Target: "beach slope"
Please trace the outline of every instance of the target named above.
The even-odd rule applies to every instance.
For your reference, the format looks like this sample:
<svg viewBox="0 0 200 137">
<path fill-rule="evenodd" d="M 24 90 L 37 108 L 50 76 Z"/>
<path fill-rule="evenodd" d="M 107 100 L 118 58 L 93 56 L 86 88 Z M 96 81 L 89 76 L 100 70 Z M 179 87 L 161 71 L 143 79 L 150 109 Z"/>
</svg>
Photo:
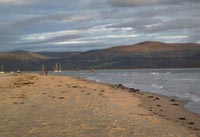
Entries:
<svg viewBox="0 0 200 137">
<path fill-rule="evenodd" d="M 187 111 L 183 107 L 183 102 L 173 99 L 157 95 L 146 93 L 133 89 L 126 88 L 121 85 L 108 85 L 73 77 L 53 76 L 49 76 L 17 74 L 9 75 L 3 73 L 0 77 L 0 137 L 82 137 L 200 137 L 200 117 Z"/>
</svg>

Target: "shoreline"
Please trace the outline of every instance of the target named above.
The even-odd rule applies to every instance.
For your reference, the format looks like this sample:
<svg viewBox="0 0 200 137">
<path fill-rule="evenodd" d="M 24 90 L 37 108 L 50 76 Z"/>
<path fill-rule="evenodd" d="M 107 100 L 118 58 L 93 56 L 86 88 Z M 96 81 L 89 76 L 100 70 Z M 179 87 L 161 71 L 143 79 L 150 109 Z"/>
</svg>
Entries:
<svg viewBox="0 0 200 137">
<path fill-rule="evenodd" d="M 120 136 L 134 136 L 138 137 L 149 136 L 161 136 L 165 137 L 172 136 L 198 137 L 200 134 L 200 116 L 187 111 L 184 107 L 185 102 L 169 97 L 152 93 L 148 93 L 131 88 L 127 88 L 120 84 L 116 85 L 107 84 L 85 79 L 80 77 L 64 76 L 56 76 L 54 75 L 46 76 L 35 74 L 14 74 L 6 75 L 0 75 L 0 111 L 0 136 L 15 136 L 20 134 L 22 136 L 70 136 Z"/>
<path fill-rule="evenodd" d="M 170 103 L 168 104 L 174 106 L 178 106 L 179 109 L 185 113 L 185 114 L 182 115 L 190 115 L 190 113 L 193 118 L 194 116 L 194 119 L 199 118 L 200 121 L 200 114 L 198 114 L 187 109 L 185 106 L 191 100 L 183 99 L 179 98 L 179 97 L 163 95 L 156 93 L 154 93 L 146 91 L 142 91 L 139 89 L 130 88 L 125 86 L 121 84 L 115 84 L 103 83 L 92 80 L 87 79 L 85 80 L 89 81 L 106 85 L 110 86 L 114 88 L 123 90 L 127 92 L 133 93 L 134 95 L 135 96 L 140 98 L 143 103 L 141 106 L 150 111 L 153 112 L 152 109 L 152 105 L 156 106 L 154 105 L 157 103 L 156 101 L 164 100 L 164 104 L 166 105 L 167 104 L 166 102 Z M 179 119 L 181 123 L 181 125 L 184 125 L 184 122 L 181 120 L 190 120 L 188 119 L 183 117 L 179 117 L 178 119 L 174 118 L 174 116 L 173 114 L 169 116 L 171 118 L 167 118 L 165 119 L 173 121 L 177 123 Z M 157 104 L 158 109 L 155 109 L 155 110 L 154 114 L 158 115 L 160 117 L 166 117 L 160 112 L 163 112 L 162 108 L 161 110 L 162 105 Z M 170 110 L 167 111 L 176 111 L 177 107 L 174 107 L 173 110 L 168 109 Z M 76 77 L 74 78 L 83 79 L 84 81 L 84 78 L 80 77 Z M 153 103 L 148 100 L 148 99 L 152 99 L 154 102 Z M 188 122 L 189 124 L 192 122 Z M 168 106 L 167 106 L 168 108 L 170 107 Z M 200 122 L 199 123 L 200 125 Z"/>
<path fill-rule="evenodd" d="M 200 106 L 199 100 L 197 103 L 195 99 L 198 98 L 198 94 L 195 95 L 194 93 L 194 96 L 192 91 L 190 96 L 190 92 L 188 93 L 189 95 L 188 97 L 186 92 L 186 95 L 182 96 L 180 92 L 180 96 L 179 94 L 178 96 L 179 92 L 176 97 L 175 93 L 173 96 L 173 93 L 168 93 L 168 94 L 160 92 L 162 93 L 160 93 L 156 90 L 158 89 L 153 90 L 155 89 L 147 89 L 151 87 L 145 88 L 145 89 L 139 86 L 140 87 L 135 86 L 138 88 L 144 89 L 142 90 L 145 92 L 150 93 L 154 93 L 159 95 L 163 95 L 168 97 L 177 98 L 181 100 L 186 100 L 187 103 L 186 103 L 184 107 L 189 111 L 198 115 L 200 115 L 200 111 L 199 111 L 200 109 L 199 104 Z M 166 70 L 166 73 L 174 73 L 169 71 L 171 69 L 159 69 L 160 71 L 163 70 L 162 71 Z M 179 70 L 178 68 L 174 68 L 171 70 Z M 86 76 L 82 77 L 87 79 L 89 80 L 91 79 L 86 77 Z M 200 69 L 196 68 L 194 69 L 188 69 L 190 70 L 194 70 L 198 69 L 198 70 Z M 93 79 L 91 80 L 95 81 L 100 82 L 97 80 Z M 145 71 L 142 69 L 140 69 L 140 71 Z M 148 69 L 151 70 L 153 73 L 153 69 Z M 162 73 L 164 72 L 159 72 L 158 70 L 158 73 Z M 130 89 L 133 86 L 129 86 Z M 158 92 L 151 92 L 153 91 L 157 91 Z M 74 76 L 73 74 L 69 76 Z M 108 84 L 112 84 L 112 82 L 111 82 Z M 180 87 L 179 90 L 182 90 Z M 63 76 L 65 75 L 63 72 Z M 117 84 L 120 82 L 115 83 Z M 131 68 L 130 70 L 132 70 Z M 73 70 L 72 72 L 74 72 Z M 137 81 L 136 79 L 135 81 Z M 109 82 L 108 80 L 107 82 Z M 124 82 L 123 84 L 125 84 Z M 129 82 L 128 84 L 130 84 Z M 172 90 L 171 92 L 173 92 Z"/>
<path fill-rule="evenodd" d="M 198 114 L 187 109 L 185 106 L 191 100 L 183 99 L 179 98 L 179 97 L 163 95 L 146 91 L 141 91 L 140 89 L 136 89 L 127 87 L 122 84 L 114 84 L 104 83 L 93 80 L 88 79 L 77 76 L 65 76 L 68 77 L 72 77 L 77 79 L 81 79 L 84 81 L 91 81 L 89 82 L 100 84 L 109 86 L 114 88 L 119 89 L 135 94 L 134 96 L 138 97 L 140 98 L 142 102 L 141 107 L 142 107 L 149 110 L 150 112 L 154 112 L 151 110 L 153 109 L 152 105 L 157 106 L 158 108 L 154 108 L 155 110 L 154 114 L 158 116 L 159 117 L 164 118 L 167 120 L 174 121 L 172 122 L 177 122 L 181 125 L 193 130 L 197 131 L 200 130 L 200 128 L 193 128 L 189 125 L 192 125 L 196 122 L 189 122 L 191 121 L 195 121 L 195 119 L 199 119 L 200 121 L 200 114 Z M 162 107 L 163 106 L 155 103 L 149 102 L 149 101 L 145 99 L 148 98 L 153 99 L 153 101 L 165 100 L 164 101 L 165 106 L 167 104 L 166 102 L 172 103 L 170 104 L 174 106 L 176 106 L 175 107 L 171 110 L 169 108 L 168 112 L 168 117 L 164 117 L 166 116 L 162 114 L 163 110 L 159 108 Z M 181 112 L 182 110 L 184 113 L 182 117 L 175 117 L 174 114 L 170 115 L 169 114 L 171 114 L 170 111 L 177 111 L 177 106 L 178 106 Z M 190 118 L 186 118 L 186 115 L 191 115 L 191 117 Z M 200 127 L 200 122 L 198 122 L 198 126 L 196 127 Z M 168 108 L 171 107 L 167 105 L 166 107 Z M 146 97 L 140 97 L 144 95 Z M 51 75 L 54 76 L 59 76 L 57 75 Z M 62 74 L 61 77 L 63 77 Z M 200 135 L 200 132 L 199 133 Z"/>
<path fill-rule="evenodd" d="M 192 97 L 187 97 L 191 99 L 187 99 L 186 99 L 182 97 L 171 95 L 163 94 L 161 93 L 151 92 L 156 90 L 153 90 L 143 89 L 143 92 L 152 93 L 158 94 L 159 95 L 163 95 L 167 97 L 178 98 L 178 100 L 185 100 L 186 102 L 186 104 L 184 106 L 186 110 L 196 114 L 199 115 L 200 115 L 200 106 L 199 108 L 200 103 L 199 103 L 195 101 L 190 98 Z M 199 70 L 199 68 L 153 68 L 147 69 L 149 68 L 145 68 L 143 69 L 138 69 L 141 70 L 151 70 L 153 71 L 154 69 L 163 70 L 180 70 L 184 69 L 191 70 Z M 101 70 L 99 71 L 110 70 L 116 70 L 114 69 L 99 69 L 96 71 Z M 119 70 L 139 70 L 137 69 L 116 69 Z M 53 71 L 49 71 L 51 76 L 55 74 Z M 67 70 L 67 72 L 77 72 L 74 70 Z M 34 74 L 37 72 L 31 72 L 28 71 L 24 73 L 30 73 Z M 79 70 L 82 71 L 90 71 L 88 70 Z M 64 72 L 63 70 L 62 73 L 59 74 L 64 74 L 65 70 Z M 84 77 L 82 77 L 88 80 L 91 80 Z M 73 76 L 75 75 L 71 75 L 69 76 Z M 57 76 L 59 75 L 54 75 Z M 95 81 L 97 80 L 92 80 Z M 39 72 L 41 71 L 37 71 Z M 38 74 L 40 73 L 36 73 Z M 64 76 L 66 75 L 62 75 Z M 68 76 L 67 74 L 66 76 Z M 79 77 L 78 75 L 77 77 Z"/>
<path fill-rule="evenodd" d="M 192 101 L 187 99 L 183 99 L 179 97 L 167 95 L 163 95 L 158 93 L 154 93 L 149 91 L 143 91 L 139 89 L 135 89 L 135 90 L 139 90 L 141 92 L 145 94 L 151 94 L 149 95 L 159 96 L 169 99 L 169 100 L 172 99 L 179 101 L 182 105 L 181 106 L 187 111 L 196 115 L 200 116 L 200 114 L 196 113 L 191 110 L 189 110 L 184 106 L 186 105 L 190 102 L 194 102 Z M 100 82 L 93 80 L 88 79 L 80 77 L 73 76 L 69 76 L 72 77 L 79 78 L 88 80 L 89 81 L 103 84 L 111 86 L 120 85 L 125 89 L 123 90 L 130 90 L 135 88 L 130 88 L 122 84 L 112 84 Z M 54 76 L 59 76 L 57 75 L 51 75 Z"/>
<path fill-rule="evenodd" d="M 193 101 L 191 100 L 185 99 L 175 96 L 165 95 L 157 93 L 155 93 L 148 91 L 141 91 L 142 90 L 138 89 L 136 90 L 140 90 L 140 92 L 147 93 L 145 94 L 150 94 L 152 95 L 165 97 L 169 99 L 170 101 L 170 99 L 174 99 L 180 102 L 181 102 L 182 106 L 185 110 L 198 116 L 200 116 L 200 113 L 197 112 L 192 109 L 187 108 L 187 107 L 186 105 L 192 102 L 193 104 Z M 118 84 L 113 84 L 105 83 L 94 80 L 92 80 L 85 78 L 77 76 L 70 76 L 68 77 L 73 77 L 78 78 L 85 79 L 89 81 L 103 84 L 113 86 L 113 85 L 117 85 Z M 128 89 L 126 90 L 133 89 L 122 84 L 119 85 L 121 85 L 125 88 L 123 89 Z M 68 76 L 66 75 L 51 75 L 54 76 Z"/>
<path fill-rule="evenodd" d="M 188 110 L 185 106 L 190 101 L 186 99 L 182 99 L 174 96 L 168 96 L 150 92 L 146 91 L 141 91 L 140 89 L 136 89 L 127 87 L 122 84 L 114 84 L 104 83 L 93 80 L 91 80 L 77 76 L 65 76 L 67 77 L 71 77 L 85 81 L 90 81 L 90 82 L 104 85 L 109 86 L 116 89 L 120 89 L 124 91 L 132 93 L 142 101 L 142 103 L 140 106 L 144 108 L 150 110 L 148 111 L 152 112 L 159 117 L 164 118 L 167 120 L 171 120 L 170 121 L 179 123 L 179 124 L 188 128 L 191 130 L 200 131 L 200 128 L 192 128 L 191 125 L 192 125 L 196 122 L 189 122 L 192 121 L 196 121 L 196 119 L 199 119 L 200 121 L 200 115 L 194 112 Z M 168 112 L 167 113 L 168 117 L 167 117 L 161 113 L 163 113 L 163 110 L 161 109 L 162 105 L 158 104 L 156 105 L 157 101 L 156 103 L 154 102 L 149 101 L 146 99 L 153 99 L 151 100 L 156 101 L 165 100 L 160 104 L 162 104 L 166 105 L 164 109 L 168 108 Z M 174 116 L 176 115 L 169 113 L 172 111 L 172 112 L 177 111 L 177 105 L 180 110 L 181 111 L 185 113 L 181 116 L 177 117 Z M 169 105 L 175 106 L 175 107 L 171 110 Z M 197 123 L 199 124 L 195 127 L 200 127 L 200 122 Z M 189 115 L 191 116 L 190 118 L 186 118 L 187 116 L 185 115 Z M 152 105 L 155 107 L 155 104 L 157 108 L 153 108 Z M 152 109 L 156 109 L 154 113 Z M 51 75 L 54 76 L 59 76 L 57 75 Z M 168 102 L 169 104 L 168 106 L 167 104 Z"/>
</svg>

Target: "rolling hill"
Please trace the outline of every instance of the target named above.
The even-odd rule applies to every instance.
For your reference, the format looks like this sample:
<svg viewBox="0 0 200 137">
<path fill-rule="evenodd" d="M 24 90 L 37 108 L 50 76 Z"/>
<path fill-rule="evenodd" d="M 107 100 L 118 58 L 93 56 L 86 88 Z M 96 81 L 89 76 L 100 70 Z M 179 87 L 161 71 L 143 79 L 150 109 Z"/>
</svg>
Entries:
<svg viewBox="0 0 200 137">
<path fill-rule="evenodd" d="M 47 60 L 51 58 L 40 54 L 27 51 L 13 51 L 11 52 L 6 52 L 0 53 L 0 64 L 3 64 L 5 69 L 6 70 L 11 71 L 9 70 L 15 71 L 19 69 L 22 70 L 37 70 L 39 67 L 41 62 L 44 62 L 42 61 Z"/>
<path fill-rule="evenodd" d="M 200 67 L 200 44 L 190 43 L 175 43 L 171 44 L 159 42 L 151 41 L 144 42 L 132 45 L 114 47 L 106 49 L 99 50 L 95 50 L 83 52 L 40 52 L 36 53 L 21 51 L 16 52 L 0 53 L 0 63 L 6 65 L 8 70 L 15 68 L 20 65 L 20 69 L 29 70 L 41 70 L 41 64 L 45 64 L 49 69 L 53 68 L 55 63 L 62 63 L 62 67 L 65 69 L 77 69 L 75 68 L 84 69 L 94 68 L 101 69 L 120 69 L 143 68 L 189 68 Z"/>
</svg>

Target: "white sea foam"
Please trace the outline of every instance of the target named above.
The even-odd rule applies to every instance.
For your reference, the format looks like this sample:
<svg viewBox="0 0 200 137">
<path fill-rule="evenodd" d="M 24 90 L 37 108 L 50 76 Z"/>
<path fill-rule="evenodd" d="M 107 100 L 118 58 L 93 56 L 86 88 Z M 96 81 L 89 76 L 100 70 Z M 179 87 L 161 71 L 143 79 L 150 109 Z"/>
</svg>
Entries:
<svg viewBox="0 0 200 137">
<path fill-rule="evenodd" d="M 192 101 L 196 102 L 200 102 L 200 95 L 199 95 L 195 93 L 189 93 L 188 92 L 189 96 L 191 96 Z"/>
<path fill-rule="evenodd" d="M 181 98 L 186 99 L 191 101 L 198 102 L 200 103 L 200 96 L 194 95 L 196 94 L 189 93 L 186 93 L 182 94 L 176 94 L 176 96 Z"/>
<path fill-rule="evenodd" d="M 160 76 L 160 74 L 156 72 L 151 72 L 150 75 Z"/>
<path fill-rule="evenodd" d="M 163 86 L 155 83 L 150 86 L 157 89 L 163 89 Z"/>
<path fill-rule="evenodd" d="M 125 76 L 125 77 L 129 75 L 125 73 L 121 75 L 124 76 Z"/>
<path fill-rule="evenodd" d="M 86 77 L 86 79 L 91 80 L 95 80 L 93 81 L 99 80 L 95 77 Z"/>
<path fill-rule="evenodd" d="M 176 79 L 174 80 L 181 81 L 191 81 L 192 82 L 197 80 L 198 79 L 188 78 L 182 78 L 180 79 Z"/>
</svg>

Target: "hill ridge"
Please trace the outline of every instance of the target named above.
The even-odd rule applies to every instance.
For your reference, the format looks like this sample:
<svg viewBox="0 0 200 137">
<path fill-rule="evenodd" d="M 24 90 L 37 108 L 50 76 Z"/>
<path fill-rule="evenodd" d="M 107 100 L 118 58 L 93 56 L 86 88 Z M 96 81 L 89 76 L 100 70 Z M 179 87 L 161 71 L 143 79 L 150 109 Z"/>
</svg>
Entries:
<svg viewBox="0 0 200 137">
<path fill-rule="evenodd" d="M 0 53 L 0 64 L 5 64 L 4 66 L 9 70 L 15 69 L 20 67 L 21 69 L 28 70 L 41 70 L 41 64 L 45 64 L 51 71 L 56 63 L 61 63 L 64 70 L 65 69 L 87 69 L 91 68 L 104 69 L 121 69 L 144 68 L 185 68 L 200 67 L 200 44 L 194 43 L 166 43 L 154 41 L 145 41 L 137 44 L 121 46 L 108 48 L 109 49 L 94 50 L 83 52 L 36 52 L 36 53 L 28 51 L 19 51 Z"/>
</svg>

